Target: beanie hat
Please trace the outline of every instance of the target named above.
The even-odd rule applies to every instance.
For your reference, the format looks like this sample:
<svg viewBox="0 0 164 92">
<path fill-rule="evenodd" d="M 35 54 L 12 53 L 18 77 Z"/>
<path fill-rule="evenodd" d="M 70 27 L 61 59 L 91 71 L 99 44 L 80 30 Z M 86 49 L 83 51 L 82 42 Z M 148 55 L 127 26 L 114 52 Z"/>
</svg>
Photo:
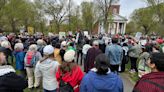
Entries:
<svg viewBox="0 0 164 92">
<path fill-rule="evenodd" d="M 65 62 L 72 62 L 74 60 L 75 56 L 75 51 L 73 50 L 69 50 L 64 54 L 64 58 Z"/>
<path fill-rule="evenodd" d="M 48 45 L 44 47 L 43 52 L 45 55 L 50 55 L 54 53 L 54 47 L 52 45 Z"/>
</svg>

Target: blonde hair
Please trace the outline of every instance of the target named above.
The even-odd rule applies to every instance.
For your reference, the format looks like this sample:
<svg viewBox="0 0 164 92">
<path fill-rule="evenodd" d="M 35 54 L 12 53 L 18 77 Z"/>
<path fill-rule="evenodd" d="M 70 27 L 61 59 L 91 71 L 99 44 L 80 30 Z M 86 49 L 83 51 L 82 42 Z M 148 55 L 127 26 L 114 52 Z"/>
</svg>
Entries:
<svg viewBox="0 0 164 92">
<path fill-rule="evenodd" d="M 37 49 L 38 49 L 36 44 L 33 44 L 29 46 L 29 51 L 37 51 Z"/>
<path fill-rule="evenodd" d="M 44 40 L 40 39 L 37 40 L 37 45 L 44 45 L 45 44 Z"/>
<path fill-rule="evenodd" d="M 24 47 L 23 43 L 16 43 L 14 47 L 15 50 L 23 50 L 24 48 Z"/>
<path fill-rule="evenodd" d="M 10 42 L 8 41 L 2 41 L 1 43 L 1 47 L 3 47 L 7 48 L 11 46 Z"/>
</svg>

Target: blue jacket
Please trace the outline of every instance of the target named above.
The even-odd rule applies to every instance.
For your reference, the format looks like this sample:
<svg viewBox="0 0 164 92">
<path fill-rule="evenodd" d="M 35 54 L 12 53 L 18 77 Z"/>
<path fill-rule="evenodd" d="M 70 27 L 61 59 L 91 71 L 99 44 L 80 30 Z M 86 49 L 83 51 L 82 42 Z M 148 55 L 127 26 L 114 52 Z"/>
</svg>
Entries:
<svg viewBox="0 0 164 92">
<path fill-rule="evenodd" d="M 109 73 L 108 75 L 99 75 L 92 71 L 91 71 L 87 74 L 86 74 L 81 83 L 80 88 L 80 92 L 123 92 L 123 83 L 120 77 L 117 75 L 113 73 Z"/>
<path fill-rule="evenodd" d="M 19 52 L 14 52 L 14 54 L 16 61 L 16 70 L 23 70 L 24 68 L 24 62 L 25 52 L 21 51 L 17 51 Z"/>
<path fill-rule="evenodd" d="M 123 50 L 121 46 L 114 44 L 111 45 L 106 47 L 106 49 L 105 53 L 108 57 L 110 61 L 109 61 L 111 65 L 117 65 L 121 64 L 123 57 Z"/>
</svg>

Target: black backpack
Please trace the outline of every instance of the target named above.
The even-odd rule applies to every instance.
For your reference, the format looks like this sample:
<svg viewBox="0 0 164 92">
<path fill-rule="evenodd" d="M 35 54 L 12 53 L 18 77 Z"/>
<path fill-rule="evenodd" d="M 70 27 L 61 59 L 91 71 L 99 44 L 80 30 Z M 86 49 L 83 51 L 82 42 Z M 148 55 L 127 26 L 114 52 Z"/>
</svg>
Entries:
<svg viewBox="0 0 164 92">
<path fill-rule="evenodd" d="M 62 75 L 60 78 L 59 88 L 59 92 L 74 92 L 73 88 L 69 83 L 65 82 L 62 80 Z"/>
</svg>

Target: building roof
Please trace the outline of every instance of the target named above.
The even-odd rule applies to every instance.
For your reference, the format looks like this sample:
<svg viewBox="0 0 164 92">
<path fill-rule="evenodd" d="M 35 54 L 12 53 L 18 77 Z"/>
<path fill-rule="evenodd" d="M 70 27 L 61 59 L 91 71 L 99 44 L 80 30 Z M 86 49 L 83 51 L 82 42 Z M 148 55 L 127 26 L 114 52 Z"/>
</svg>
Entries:
<svg viewBox="0 0 164 92">
<path fill-rule="evenodd" d="M 114 22 L 127 22 L 129 20 L 124 17 L 118 14 L 112 14 L 112 16 L 108 17 L 108 21 L 111 22 L 109 21 Z M 99 20 L 99 21 L 103 21 L 104 18 L 102 16 Z"/>
<path fill-rule="evenodd" d="M 124 17 L 118 14 L 112 14 L 112 21 L 115 22 L 127 22 L 129 20 Z M 109 17 L 109 19 L 110 19 L 110 18 Z"/>
</svg>

